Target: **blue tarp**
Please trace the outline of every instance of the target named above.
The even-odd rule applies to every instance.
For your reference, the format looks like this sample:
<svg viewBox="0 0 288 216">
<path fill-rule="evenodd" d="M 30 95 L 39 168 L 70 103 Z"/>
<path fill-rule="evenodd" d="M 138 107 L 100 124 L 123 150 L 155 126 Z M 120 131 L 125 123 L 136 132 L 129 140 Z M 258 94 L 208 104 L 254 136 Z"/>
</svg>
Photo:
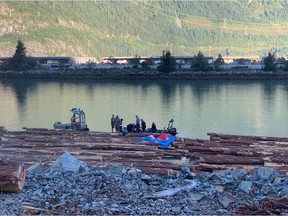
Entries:
<svg viewBox="0 0 288 216">
<path fill-rule="evenodd" d="M 148 135 L 150 136 L 142 137 L 138 137 L 137 140 L 142 141 L 140 140 L 144 141 L 148 141 L 152 143 L 156 143 L 160 145 L 160 146 L 157 147 L 161 149 L 166 149 L 171 143 L 175 141 L 176 138 L 173 136 L 168 137 L 168 139 L 162 139 L 156 138 L 152 135 Z"/>
</svg>

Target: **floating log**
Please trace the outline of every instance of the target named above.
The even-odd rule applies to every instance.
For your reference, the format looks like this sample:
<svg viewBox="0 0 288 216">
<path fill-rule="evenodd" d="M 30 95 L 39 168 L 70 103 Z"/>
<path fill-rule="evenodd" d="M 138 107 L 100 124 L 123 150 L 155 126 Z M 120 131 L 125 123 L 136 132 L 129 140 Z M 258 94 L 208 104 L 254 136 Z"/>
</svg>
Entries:
<svg viewBox="0 0 288 216">
<path fill-rule="evenodd" d="M 11 192 L 16 192 L 22 190 L 25 180 L 25 173 L 24 164 L 22 163 L 7 161 L 0 160 L 0 191 Z"/>
</svg>

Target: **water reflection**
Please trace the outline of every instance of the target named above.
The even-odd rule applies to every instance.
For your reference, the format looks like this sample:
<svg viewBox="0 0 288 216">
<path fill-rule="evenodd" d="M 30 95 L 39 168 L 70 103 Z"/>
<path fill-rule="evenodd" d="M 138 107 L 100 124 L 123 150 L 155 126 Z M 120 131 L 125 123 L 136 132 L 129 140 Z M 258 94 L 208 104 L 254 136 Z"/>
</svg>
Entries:
<svg viewBox="0 0 288 216">
<path fill-rule="evenodd" d="M 272 107 L 274 103 L 276 98 L 277 87 L 278 86 L 272 83 L 274 82 L 264 82 L 262 86 L 263 93 L 265 98 L 267 98 L 267 101 L 271 107 Z"/>
<path fill-rule="evenodd" d="M 23 80 L 17 80 L 19 79 L 13 80 L 6 79 L 2 80 L 0 78 L 0 84 L 5 88 L 13 89 L 12 90 L 17 100 L 18 104 L 18 106 L 25 106 L 26 102 L 27 96 L 29 93 L 30 92 L 37 91 L 38 85 L 39 87 L 39 82 L 32 80 L 25 80 L 23 83 Z"/>
<path fill-rule="evenodd" d="M 175 102 L 175 98 L 176 90 L 177 86 L 175 86 L 179 83 L 173 83 L 168 81 L 166 82 L 162 82 L 160 86 L 160 90 L 162 94 L 162 103 L 166 106 L 171 106 L 171 103 Z"/>
<path fill-rule="evenodd" d="M 166 127 L 168 122 L 171 118 L 175 119 L 175 125 L 182 136 L 197 138 L 207 138 L 207 132 L 214 132 L 257 135 L 286 136 L 288 131 L 286 114 L 288 111 L 287 98 L 288 85 L 286 81 L 161 81 L 67 81 L 33 80 L 6 80 L 0 80 L 0 99 L 2 103 L 0 107 L 0 124 L 14 130 L 24 127 L 40 127 L 51 128 L 55 121 L 69 121 L 70 115 L 69 109 L 73 107 L 80 107 L 86 112 L 88 126 L 91 130 L 110 131 L 110 125 L 109 120 L 112 113 L 120 115 L 124 120 L 124 125 L 135 121 L 135 114 L 145 119 L 148 127 L 154 121 L 161 128 Z"/>
</svg>

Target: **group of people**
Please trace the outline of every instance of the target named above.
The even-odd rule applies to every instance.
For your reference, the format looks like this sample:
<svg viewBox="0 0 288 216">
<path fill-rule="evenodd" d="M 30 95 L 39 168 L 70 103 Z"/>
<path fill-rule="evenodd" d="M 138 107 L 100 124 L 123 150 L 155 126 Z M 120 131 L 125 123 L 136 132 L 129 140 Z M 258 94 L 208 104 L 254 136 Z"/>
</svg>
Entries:
<svg viewBox="0 0 288 216">
<path fill-rule="evenodd" d="M 146 130 L 146 123 L 142 118 L 141 121 L 141 128 L 142 132 L 145 132 Z M 153 132 L 157 132 L 157 128 L 155 123 L 153 121 L 151 127 L 150 131 Z M 137 117 L 136 115 L 136 127 L 139 128 L 140 128 L 139 119 L 138 115 Z"/>
<path fill-rule="evenodd" d="M 128 124 L 127 127 L 127 132 L 137 132 L 137 133 L 141 132 L 145 132 L 146 130 L 146 123 L 142 118 L 141 120 L 137 114 L 136 116 L 136 124 Z M 112 134 L 114 131 L 114 127 L 117 133 L 121 133 L 123 130 L 122 126 L 123 122 L 123 121 L 122 117 L 121 120 L 117 114 L 115 118 L 115 116 L 116 115 L 112 114 L 111 121 L 111 128 Z M 153 121 L 151 127 L 150 131 L 153 132 L 157 132 L 156 124 Z"/>
<path fill-rule="evenodd" d="M 118 133 L 121 133 L 123 128 L 122 126 L 123 122 L 123 118 L 121 118 L 117 115 L 116 114 L 116 118 L 114 114 L 112 114 L 111 121 L 111 126 L 112 132 L 113 134 L 114 130 L 115 127 L 115 131 Z"/>
</svg>

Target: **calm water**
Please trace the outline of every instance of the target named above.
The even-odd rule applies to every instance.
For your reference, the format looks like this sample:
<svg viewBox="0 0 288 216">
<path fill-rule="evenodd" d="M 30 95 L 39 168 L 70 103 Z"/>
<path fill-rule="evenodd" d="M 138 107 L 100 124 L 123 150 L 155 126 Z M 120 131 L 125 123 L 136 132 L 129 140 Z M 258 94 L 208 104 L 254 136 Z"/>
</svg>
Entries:
<svg viewBox="0 0 288 216">
<path fill-rule="evenodd" d="M 52 128 L 55 121 L 69 122 L 71 115 L 70 108 L 79 107 L 86 112 L 87 123 L 90 130 L 103 131 L 110 131 L 110 114 L 117 114 L 124 119 L 124 125 L 135 122 L 135 115 L 138 115 L 146 121 L 148 128 L 153 120 L 159 128 L 167 127 L 168 122 L 171 118 L 175 120 L 174 124 L 177 128 L 180 136 L 194 138 L 208 138 L 207 132 L 247 135 L 280 136 L 288 136 L 288 93 L 288 81 L 167 81 L 163 82 L 133 81 L 126 82 L 122 81 L 51 81 L 29 80 L 0 80 L 0 125 L 4 126 L 9 130 L 19 130 L 23 127 Z"/>
</svg>

